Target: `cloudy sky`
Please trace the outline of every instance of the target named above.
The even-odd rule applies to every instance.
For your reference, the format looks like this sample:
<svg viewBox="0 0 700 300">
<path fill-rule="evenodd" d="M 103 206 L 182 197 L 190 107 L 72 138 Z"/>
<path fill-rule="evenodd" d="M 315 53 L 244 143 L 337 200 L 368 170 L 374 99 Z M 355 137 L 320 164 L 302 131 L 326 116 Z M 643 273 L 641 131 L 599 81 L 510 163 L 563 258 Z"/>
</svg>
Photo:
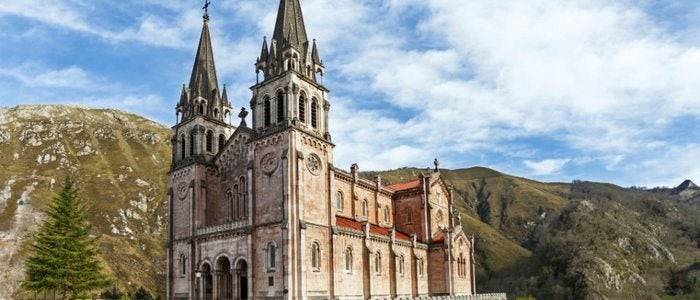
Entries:
<svg viewBox="0 0 700 300">
<path fill-rule="evenodd" d="M 480 165 L 517 175 L 548 181 L 595 180 L 627 185 L 675 185 L 687 178 L 700 180 L 700 1 L 500 0 L 301 0 L 309 36 L 317 39 L 328 70 L 324 83 L 332 90 L 332 131 L 336 145 L 336 165 L 343 167 L 357 161 L 363 170 L 430 165 L 433 157 L 440 157 L 444 168 L 458 168 Z M 118 108 L 138 113 L 169 126 L 174 122 L 174 107 L 179 98 L 180 86 L 188 80 L 201 24 L 201 0 L 62 0 L 0 0 L 0 106 L 42 103 L 64 103 Z M 250 95 L 248 87 L 255 83 L 254 63 L 263 37 L 272 33 L 278 0 L 214 0 L 210 11 L 215 54 L 221 84 L 227 84 L 235 106 L 247 105 Z"/>
</svg>

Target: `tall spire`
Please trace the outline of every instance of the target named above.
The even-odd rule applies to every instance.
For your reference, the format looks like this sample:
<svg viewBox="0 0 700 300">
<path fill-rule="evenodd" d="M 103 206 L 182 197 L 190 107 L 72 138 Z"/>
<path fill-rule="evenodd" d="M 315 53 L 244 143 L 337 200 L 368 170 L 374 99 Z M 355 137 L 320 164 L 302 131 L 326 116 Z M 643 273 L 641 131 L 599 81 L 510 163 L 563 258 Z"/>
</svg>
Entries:
<svg viewBox="0 0 700 300">
<path fill-rule="evenodd" d="M 273 37 L 278 43 L 282 43 L 282 47 L 290 46 L 300 50 L 304 49 L 304 48 L 308 42 L 302 13 L 299 0 L 280 0 L 280 3 L 275 28 Z"/>
<path fill-rule="evenodd" d="M 193 95 L 194 96 L 201 96 L 209 100 L 215 91 L 218 95 L 218 83 L 214 61 L 214 57 L 213 52 L 210 33 L 208 25 L 208 14 L 204 14 L 204 19 L 203 26 L 190 81 L 189 88 L 192 93 L 202 93 Z"/>
<path fill-rule="evenodd" d="M 264 37 L 263 43 L 260 56 L 259 57 L 259 61 L 267 61 L 269 56 L 269 54 L 266 37 Z"/>
</svg>

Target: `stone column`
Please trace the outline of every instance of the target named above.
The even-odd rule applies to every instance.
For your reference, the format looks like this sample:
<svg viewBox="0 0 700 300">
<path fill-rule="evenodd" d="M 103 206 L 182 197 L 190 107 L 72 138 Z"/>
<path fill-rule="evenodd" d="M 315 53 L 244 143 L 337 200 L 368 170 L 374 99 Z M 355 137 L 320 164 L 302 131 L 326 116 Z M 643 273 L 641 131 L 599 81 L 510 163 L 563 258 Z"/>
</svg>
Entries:
<svg viewBox="0 0 700 300">
<path fill-rule="evenodd" d="M 200 277 L 197 278 L 198 283 L 197 285 L 198 287 L 199 299 L 205 299 L 206 290 L 205 281 L 207 274 L 203 273 L 200 273 Z"/>
<path fill-rule="evenodd" d="M 212 290 L 212 298 L 215 299 L 220 299 L 220 295 L 219 291 L 220 285 L 220 280 L 221 274 L 222 272 L 217 270 L 217 271 L 212 272 L 215 274 L 212 277 L 213 281 Z"/>
<path fill-rule="evenodd" d="M 230 271 L 232 275 L 232 283 L 231 281 L 232 291 L 233 295 L 232 296 L 233 299 L 240 299 L 240 288 L 239 284 L 240 278 L 240 270 L 239 270 L 232 266 L 232 268 Z"/>
</svg>

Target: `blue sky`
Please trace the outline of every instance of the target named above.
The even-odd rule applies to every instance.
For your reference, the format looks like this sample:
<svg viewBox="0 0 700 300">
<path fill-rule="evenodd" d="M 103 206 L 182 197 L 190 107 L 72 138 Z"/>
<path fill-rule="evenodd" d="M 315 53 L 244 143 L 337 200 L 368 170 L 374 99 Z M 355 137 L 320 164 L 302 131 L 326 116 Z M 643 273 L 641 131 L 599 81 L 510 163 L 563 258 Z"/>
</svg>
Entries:
<svg viewBox="0 0 700 300">
<path fill-rule="evenodd" d="M 548 181 L 595 180 L 627 185 L 674 185 L 687 178 L 700 180 L 700 134 L 697 129 L 700 122 L 700 3 L 696 1 L 561 1 L 539 0 L 515 1 L 473 0 L 301 0 L 309 35 L 319 41 L 321 55 L 329 69 L 324 82 L 331 89 L 332 120 L 336 165 L 343 167 L 357 161 L 364 171 L 409 166 L 428 167 L 434 157 L 440 157 L 443 167 L 457 168 L 481 165 L 516 175 Z M 201 25 L 201 1 L 159 0 L 118 1 L 56 0 L 0 1 L 0 105 L 63 103 L 124 109 L 172 126 L 181 84 L 187 82 Z M 278 0 L 213 0 L 210 15 L 219 82 L 227 85 L 235 107 L 247 105 L 251 95 L 248 89 L 255 81 L 254 64 L 263 36 L 272 34 Z"/>
</svg>

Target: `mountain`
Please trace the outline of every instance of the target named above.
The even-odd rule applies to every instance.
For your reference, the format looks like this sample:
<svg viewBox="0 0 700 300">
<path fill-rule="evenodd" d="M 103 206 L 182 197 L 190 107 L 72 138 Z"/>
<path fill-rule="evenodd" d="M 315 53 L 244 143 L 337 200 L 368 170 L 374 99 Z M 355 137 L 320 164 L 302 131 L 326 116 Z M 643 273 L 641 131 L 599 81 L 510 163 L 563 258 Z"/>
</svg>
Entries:
<svg viewBox="0 0 700 300">
<path fill-rule="evenodd" d="M 462 214 L 464 231 L 476 234 L 477 272 L 477 289 L 481 292 L 503 291 L 512 295 L 533 296 L 544 299 L 656 298 L 668 293 L 669 278 L 674 274 L 698 274 L 681 271 L 698 264 L 700 256 L 700 205 L 682 201 L 667 191 L 624 188 L 609 184 L 577 181 L 570 183 L 543 183 L 512 176 L 488 169 L 478 167 L 466 169 L 441 171 L 446 180 L 455 187 L 456 205 Z M 387 183 L 407 180 L 429 169 L 402 168 L 383 172 L 366 172 L 366 176 L 380 175 Z M 700 287 L 689 278 L 692 286 L 687 291 L 700 293 Z M 685 182 L 683 191 L 694 186 Z"/>
<path fill-rule="evenodd" d="M 687 180 L 671 190 L 671 194 L 679 196 L 682 200 L 688 200 L 700 195 L 700 188 L 694 183 L 690 180 Z"/>
<path fill-rule="evenodd" d="M 578 181 L 570 183 L 543 183 L 498 172 L 487 168 L 474 168 L 441 171 L 446 181 L 455 187 L 455 205 L 461 214 L 464 231 L 476 235 L 477 289 L 481 292 L 506 292 L 514 296 L 534 296 L 541 299 L 650 299 L 675 296 L 689 300 L 700 295 L 697 283 L 700 276 L 700 208 L 699 193 L 684 201 L 684 195 L 698 188 L 691 182 L 685 182 L 675 189 L 656 189 L 624 188 L 610 184 Z M 138 116 L 118 111 L 64 106 L 21 106 L 12 108 L 0 108 L 0 299 L 15 297 L 23 274 L 22 263 L 29 250 L 26 241 L 43 219 L 44 208 L 65 175 L 72 175 L 77 179 L 106 270 L 116 279 L 120 291 L 133 291 L 142 286 L 153 294 L 163 294 L 165 230 L 166 222 L 165 187 L 171 154 L 168 128 Z M 365 172 L 363 176 L 380 175 L 385 183 L 411 179 L 429 169 L 403 168 L 378 172 Z"/>
<path fill-rule="evenodd" d="M 28 252 L 28 239 L 43 219 L 45 206 L 60 186 L 64 177 L 71 174 L 77 181 L 88 218 L 98 239 L 98 245 L 105 268 L 117 281 L 120 290 L 133 290 L 142 287 L 154 293 L 164 290 L 164 245 L 166 214 L 164 188 L 170 161 L 170 132 L 168 128 L 138 116 L 114 110 L 93 109 L 65 106 L 34 105 L 0 109 L 0 299 L 7 299 L 13 296 L 23 275 L 22 263 Z"/>
</svg>

